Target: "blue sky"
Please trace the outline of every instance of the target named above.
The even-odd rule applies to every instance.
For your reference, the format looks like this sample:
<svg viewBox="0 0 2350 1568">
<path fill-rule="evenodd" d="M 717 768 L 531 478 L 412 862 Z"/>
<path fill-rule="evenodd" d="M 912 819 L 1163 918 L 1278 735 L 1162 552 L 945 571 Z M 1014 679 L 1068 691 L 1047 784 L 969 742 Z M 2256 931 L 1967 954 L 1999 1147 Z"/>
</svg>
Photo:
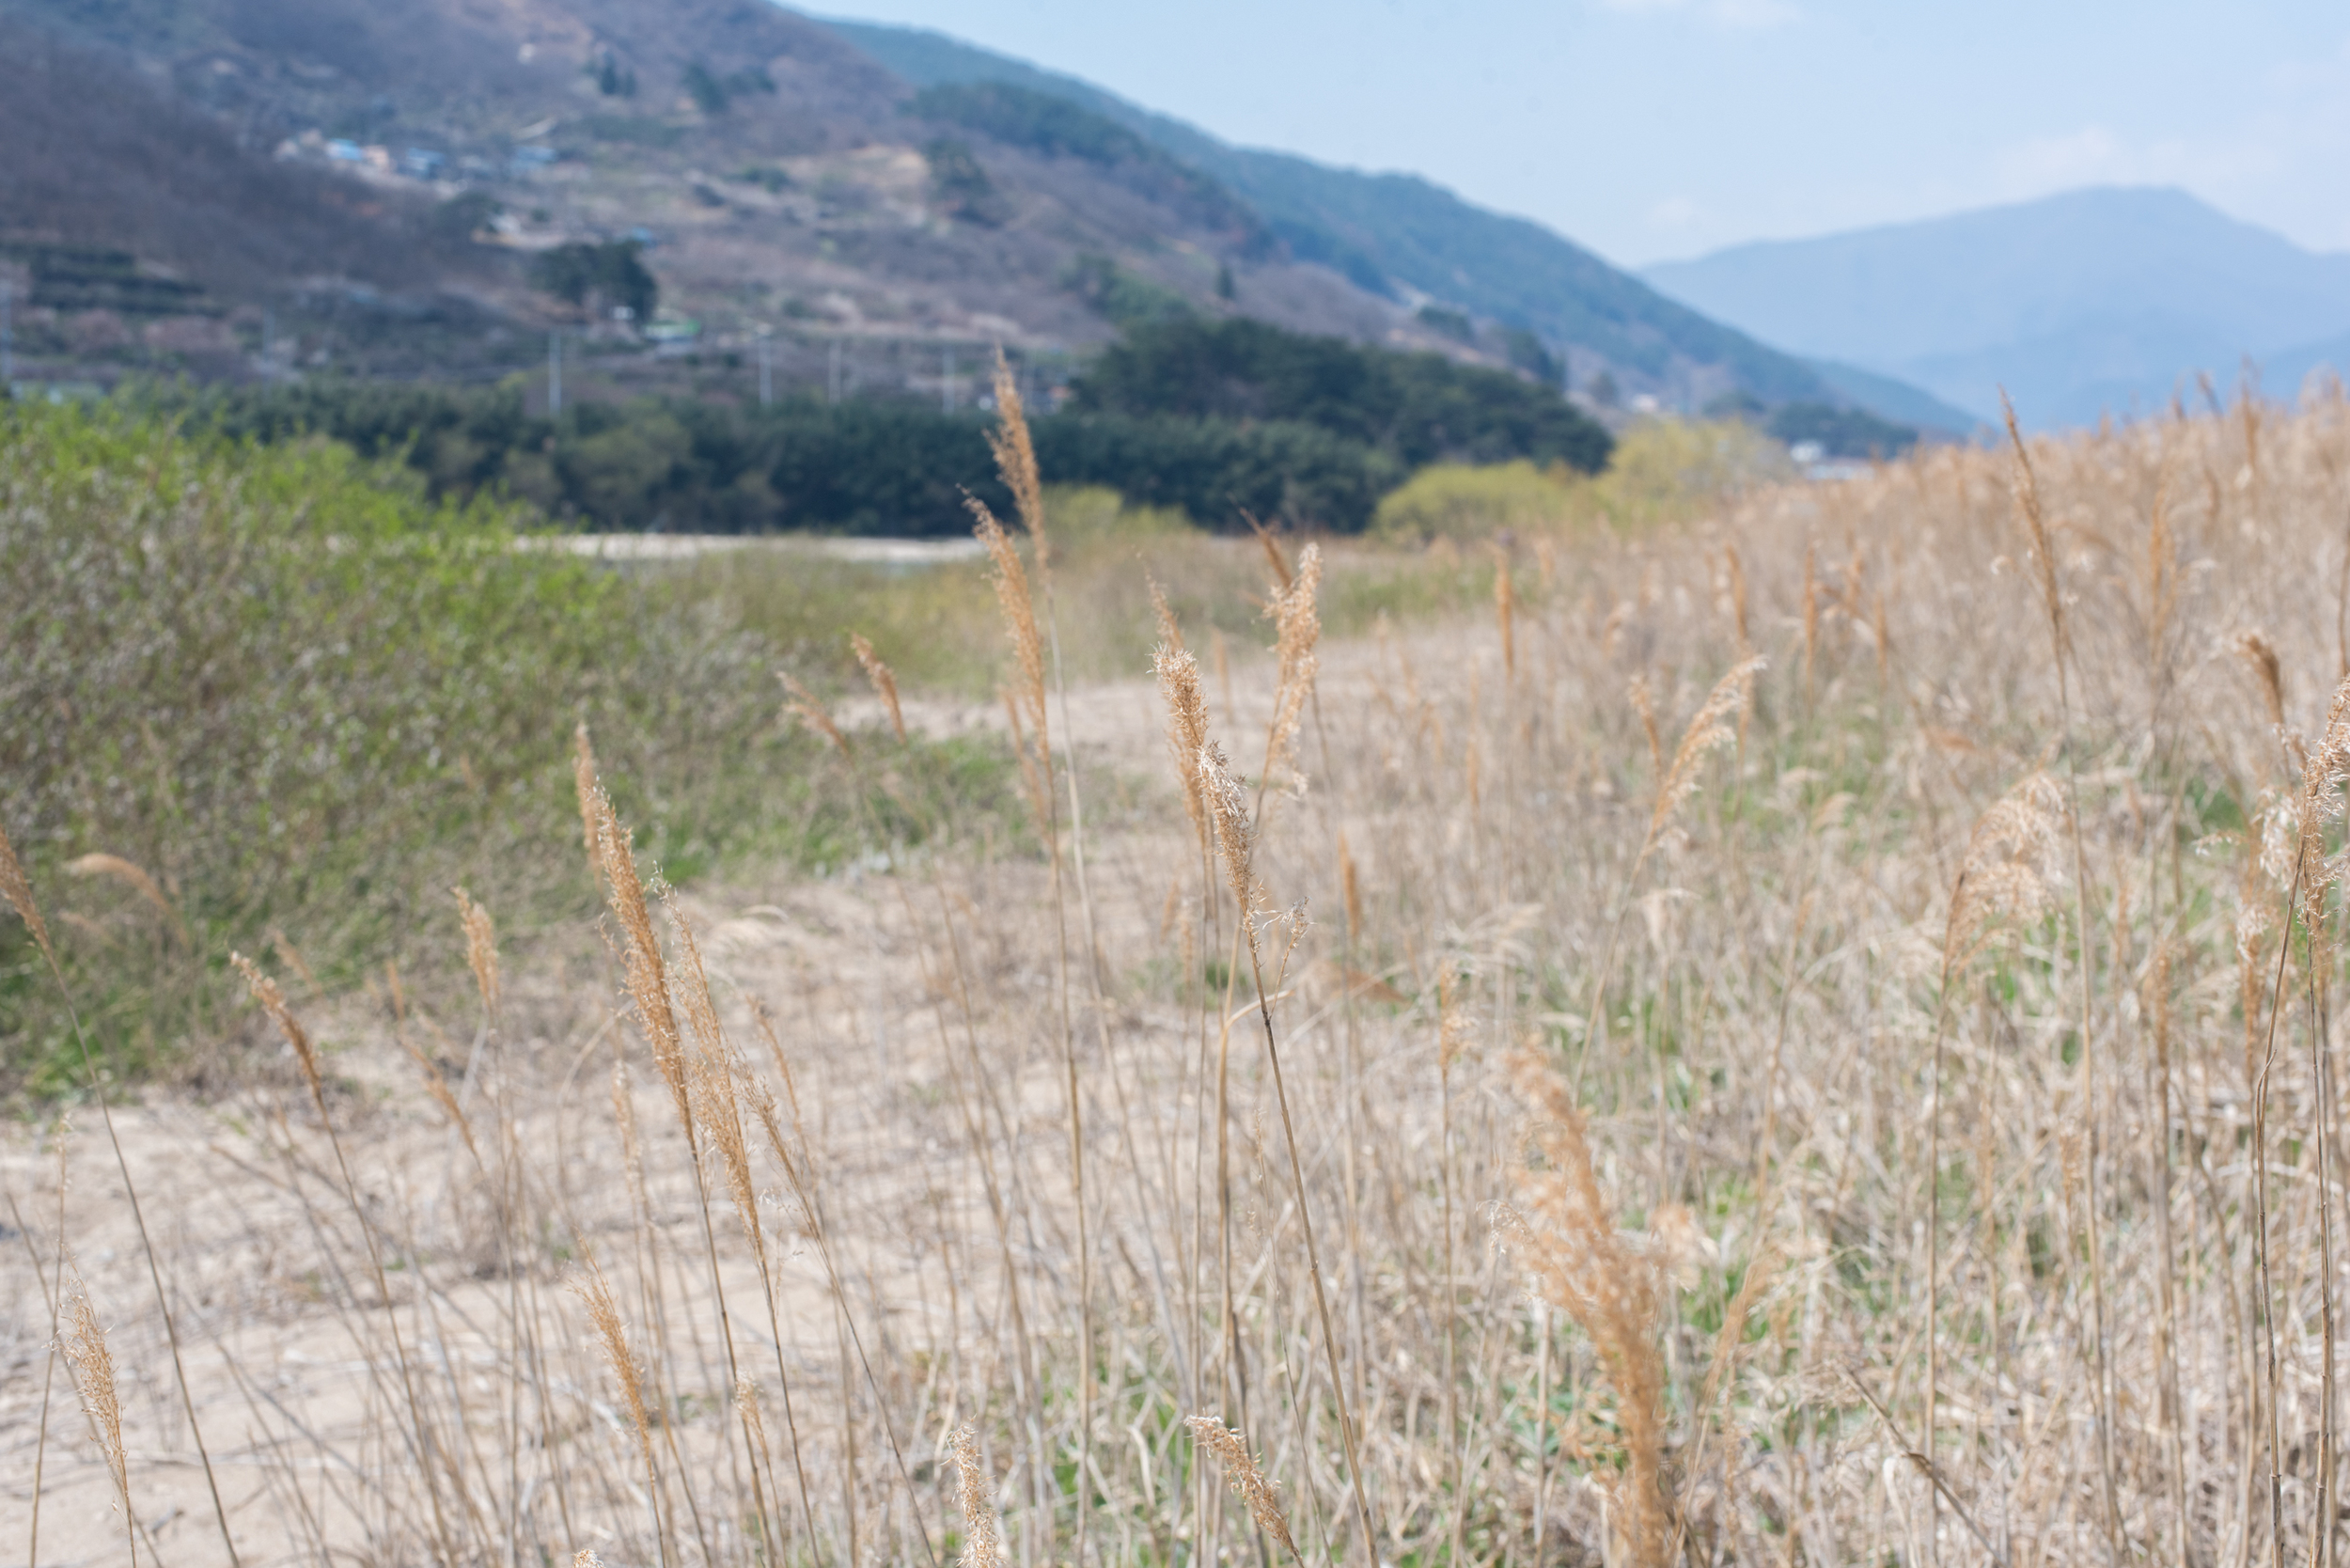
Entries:
<svg viewBox="0 0 2350 1568">
<path fill-rule="evenodd" d="M 1520 0 L 1473 5 L 1420 0 L 1189 0 L 1182 6 L 1103 5 L 1100 0 L 830 0 L 829 14 L 923 25 L 1077 76 L 1232 139 L 1352 166 L 1420 172 L 1485 205 L 1535 217 L 1622 264 L 1682 258 L 1748 239 L 1794 237 L 1926 216 L 2093 183 L 2173 183 L 2312 248 L 2350 250 L 2350 7 L 2341 0 L 2219 5 L 2181 0 Z"/>
</svg>

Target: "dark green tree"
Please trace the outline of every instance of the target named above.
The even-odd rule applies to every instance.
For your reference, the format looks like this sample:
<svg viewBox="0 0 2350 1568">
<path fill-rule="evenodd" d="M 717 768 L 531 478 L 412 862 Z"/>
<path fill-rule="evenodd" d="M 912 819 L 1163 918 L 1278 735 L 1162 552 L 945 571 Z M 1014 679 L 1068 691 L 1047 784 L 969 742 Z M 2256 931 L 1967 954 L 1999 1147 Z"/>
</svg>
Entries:
<svg viewBox="0 0 2350 1568">
<path fill-rule="evenodd" d="M 597 243 L 572 242 L 541 253 L 529 264 L 528 276 L 532 286 L 569 304 L 596 312 L 600 307 L 625 306 L 638 321 L 650 319 L 658 306 L 658 282 L 642 261 L 642 245 L 633 239 Z"/>
</svg>

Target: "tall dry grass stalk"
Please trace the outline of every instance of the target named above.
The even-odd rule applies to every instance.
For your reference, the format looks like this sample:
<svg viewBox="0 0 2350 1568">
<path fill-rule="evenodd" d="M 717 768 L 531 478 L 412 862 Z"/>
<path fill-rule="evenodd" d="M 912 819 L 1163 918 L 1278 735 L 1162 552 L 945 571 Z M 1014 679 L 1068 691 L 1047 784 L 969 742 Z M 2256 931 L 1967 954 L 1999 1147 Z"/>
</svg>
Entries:
<svg viewBox="0 0 2350 1568">
<path fill-rule="evenodd" d="M 86 1287 L 77 1279 L 69 1298 L 59 1343 L 97 1443 L 107 1466 L 124 1525 L 126 1544 L 133 1568 L 137 1561 L 138 1520 L 132 1502 L 122 1414 L 111 1352 Z"/>
<path fill-rule="evenodd" d="M 0 1144 L 19 1347 L 67 1329 L 66 1237 L 106 1302 L 125 1463 L 144 1519 L 205 1507 L 183 1418 L 234 1442 L 219 1514 L 245 1553 L 513 1568 L 579 1553 L 686 1568 L 924 1562 L 950 1528 L 970 1562 L 1230 1564 L 1261 1553 L 1409 1562 L 2327 1563 L 2338 1549 L 2341 881 L 2350 699 L 2337 693 L 2349 405 L 2314 395 L 2297 415 L 2234 408 L 1996 451 L 1931 450 L 1844 483 L 1749 492 L 1637 536 L 1546 535 L 1491 605 L 1453 546 L 1406 560 L 1344 540 L 1183 541 L 1223 574 L 1205 580 L 1141 537 L 1131 592 L 1159 638 L 1150 679 L 1081 694 L 1057 670 L 1052 574 L 1073 614 L 1098 543 L 995 530 L 1011 725 L 923 691 L 924 714 L 1013 732 L 1001 776 L 1036 829 L 1008 836 L 972 801 L 918 824 L 922 849 L 815 879 L 746 864 L 665 887 L 650 852 L 697 854 L 697 828 L 650 788 L 643 833 L 621 823 L 583 732 L 572 760 L 601 928 L 532 926 L 525 961 L 468 894 L 357 992 L 313 981 L 258 921 L 243 970 L 282 1053 L 113 1111 L 121 1175 L 24 1204 L 64 1150 Z M 69 871 L 83 844 L 0 857 L 4 954 L 73 985 L 86 949 L 181 955 L 162 909 L 120 873 Z M 30 1361 L 6 1388 L 27 1440 L 0 1453 L 0 1488 L 39 1498 L 42 1561 L 118 1552 L 117 1474 L 36 1419 Z M 916 768 L 872 647 L 875 704 L 832 715 L 862 800 Z M 1329 635 L 1374 581 L 1449 585 L 1440 622 L 1396 604 L 1377 638 Z M 193 925 L 219 890 L 174 884 L 170 845 L 118 844 Z M 57 1059 L 107 1109 L 110 1012 Z M 1214 652 L 1262 579 L 1263 647 Z M 172 1327 L 191 1338 L 177 1407 L 159 1373 Z M 996 431 L 1015 498 L 1026 455 L 1010 421 Z M 1506 1253 L 1464 1243 L 1492 1215 Z"/>
<path fill-rule="evenodd" d="M 42 956 L 47 974 L 67 1005 L 84 1087 L 97 1103 L 120 1180 L 166 1340 L 176 1385 L 204 1475 L 208 1495 L 230 1568 L 239 1568 L 241 1560 L 188 1380 L 177 1317 L 164 1289 L 160 1261 L 146 1221 L 138 1183 L 134 1179 L 116 1122 L 106 1084 L 102 1080 L 88 1036 L 29 880 L 4 826 L 0 826 L 0 896 L 27 928 Z M 63 1174 L 58 1179 L 62 1204 Z"/>
<path fill-rule="evenodd" d="M 1586 1130 L 1586 1116 L 1565 1083 L 1543 1059 L 1523 1054 L 1512 1064 L 1513 1082 L 1532 1116 L 1542 1165 L 1521 1170 L 1516 1181 L 1524 1215 L 1507 1208 L 1496 1209 L 1497 1236 L 1516 1248 L 1548 1303 L 1572 1318 L 1597 1344 L 1617 1393 L 1616 1420 L 1622 1434 L 1627 1466 L 1615 1500 L 1620 1515 L 1615 1527 L 1631 1561 L 1640 1568 L 1664 1568 L 1671 1529 L 1663 1477 L 1665 1368 L 1658 1344 L 1660 1283 L 1656 1262 L 1620 1232 L 1598 1184 Z"/>
</svg>

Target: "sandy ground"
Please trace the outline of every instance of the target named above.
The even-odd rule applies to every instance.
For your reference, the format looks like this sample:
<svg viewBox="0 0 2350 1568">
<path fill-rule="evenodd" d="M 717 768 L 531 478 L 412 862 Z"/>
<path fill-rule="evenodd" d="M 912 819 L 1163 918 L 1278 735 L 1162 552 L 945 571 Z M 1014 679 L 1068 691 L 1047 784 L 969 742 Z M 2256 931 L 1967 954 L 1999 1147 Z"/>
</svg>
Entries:
<svg viewBox="0 0 2350 1568">
<path fill-rule="evenodd" d="M 545 1386 L 621 1431 L 608 1382 L 565 1291 L 577 1264 L 508 1270 L 494 1235 L 494 1129 L 505 1124 L 525 1187 L 589 1247 L 627 1254 L 635 1229 L 609 1100 L 615 1039 L 627 1034 L 613 968 L 586 930 L 554 937 L 508 976 L 503 1031 L 485 1035 L 474 996 L 403 997 L 404 1022 L 387 993 L 294 1000 L 327 1046 L 342 1158 L 379 1234 L 395 1313 L 384 1313 L 327 1137 L 289 1058 L 219 1099 L 151 1095 L 117 1105 L 113 1118 L 175 1311 L 183 1370 L 244 1563 L 277 1562 L 358 1543 L 381 1511 L 382 1413 L 410 1377 L 446 1391 L 475 1450 L 494 1455 L 521 1413 L 502 1345 L 511 1322 L 572 1326 L 543 1347 Z M 683 898 L 739 1048 L 771 1065 L 739 1002 L 758 996 L 774 1009 L 839 1268 L 884 1342 L 864 1348 L 890 1372 L 988 1388 L 1003 1371 L 966 1360 L 1007 1354 L 1001 1335 L 973 1340 L 931 1254 L 945 1236 L 985 1230 L 984 1187 L 965 1134 L 967 1044 L 949 1035 L 937 905 L 954 902 L 989 1001 L 981 1023 L 998 1113 L 1023 1131 L 1012 1168 L 997 1172 L 1033 1216 L 1018 1244 L 1042 1270 L 1063 1266 L 1060 1066 L 1033 1026 L 1054 995 L 1050 955 L 1033 943 L 1051 886 L 1038 863 L 960 864 L 945 878 L 865 873 L 812 882 L 754 871 Z M 121 1174 L 97 1107 L 82 1106 L 60 1127 L 13 1126 L 0 1142 L 0 1553 L 22 1550 L 38 1518 L 39 1564 L 121 1561 L 127 1539 L 112 1480 L 51 1338 L 60 1245 L 107 1329 L 127 1440 L 140 1558 L 175 1564 L 227 1562 Z M 1173 792 L 1155 688 L 1138 680 L 1073 690 L 1053 717 L 1077 734 L 1089 808 L 1089 881 L 1109 974 L 1136 974 L 1161 943 L 1177 884 L 1198 862 Z M 805 1419 L 855 1397 L 810 1225 L 786 1194 L 768 1193 L 771 1225 L 792 1242 L 778 1261 L 781 1344 L 763 1318 L 737 1325 L 745 1360 L 799 1381 Z M 707 1304 L 707 1278 L 687 1268 L 701 1221 L 669 1098 L 631 1042 L 654 1229 L 677 1242 L 672 1322 Z M 1091 1078 L 1093 1096 L 1150 1095 L 1179 1071 L 1191 1020 L 1138 990 L 1120 1000 L 1119 1072 Z M 1327 651 L 1324 704 L 1397 703 L 1396 651 L 1368 642 Z M 1236 716 L 1210 673 L 1209 695 L 1230 734 L 1260 737 L 1269 706 L 1269 661 L 1251 657 L 1232 670 Z M 403 1041 L 437 1061 L 486 1147 L 477 1156 L 435 1105 Z M 1166 1263 L 1129 1250 L 1111 1261 L 1112 1287 L 1141 1302 L 1165 1286 Z M 1003 723 L 999 709 L 911 701 L 908 721 L 930 730 Z M 729 1253 L 728 1296 L 757 1301 L 757 1272 L 739 1244 Z M 727 1387 L 712 1344 L 698 1343 L 706 1394 Z M 1437 638 L 1412 650 L 1419 660 L 1450 656 Z"/>
</svg>

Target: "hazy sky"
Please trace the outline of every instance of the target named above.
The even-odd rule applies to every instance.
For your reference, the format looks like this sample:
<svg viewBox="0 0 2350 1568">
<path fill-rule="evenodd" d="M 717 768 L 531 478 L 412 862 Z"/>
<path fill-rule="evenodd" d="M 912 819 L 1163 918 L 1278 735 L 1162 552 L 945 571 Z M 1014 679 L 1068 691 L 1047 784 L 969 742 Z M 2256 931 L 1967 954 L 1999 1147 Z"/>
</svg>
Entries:
<svg viewBox="0 0 2350 1568">
<path fill-rule="evenodd" d="M 2342 0 L 1500 0 L 1474 5 L 1424 0 L 1190 0 L 1180 6 L 1104 4 L 1099 0 L 831 0 L 820 12 L 926 26 L 1083 78 L 1232 140 L 1354 166 L 1419 172 L 1484 205 L 1535 217 L 1622 263 L 1677 259 L 1748 239 L 1800 236 L 2018 199 L 2088 183 L 2172 183 L 2314 248 L 2350 249 L 2350 7 Z"/>
</svg>

